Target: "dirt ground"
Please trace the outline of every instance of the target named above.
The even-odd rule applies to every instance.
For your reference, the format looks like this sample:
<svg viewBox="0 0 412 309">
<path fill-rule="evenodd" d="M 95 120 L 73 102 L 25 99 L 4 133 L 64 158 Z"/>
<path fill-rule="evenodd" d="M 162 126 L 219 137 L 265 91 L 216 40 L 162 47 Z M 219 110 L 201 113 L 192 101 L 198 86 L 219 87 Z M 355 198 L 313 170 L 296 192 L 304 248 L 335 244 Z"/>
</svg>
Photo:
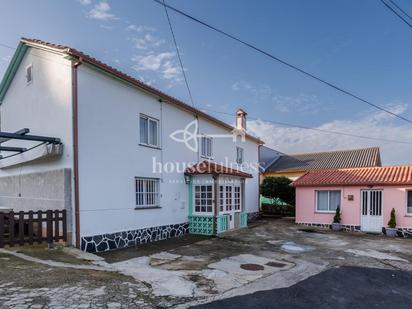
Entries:
<svg viewBox="0 0 412 309">
<path fill-rule="evenodd" d="M 288 287 L 326 270 L 341 266 L 353 266 L 412 271 L 412 240 L 359 233 L 339 232 L 296 225 L 289 219 L 259 221 L 248 228 L 227 233 L 218 238 L 193 237 L 189 235 L 181 238 L 101 254 L 94 259 L 61 249 L 50 251 L 40 248 L 13 248 L 25 256 L 15 256 L 0 251 L 0 308 L 30 307 L 35 308 L 102 308 L 134 308 L 185 307 L 258 291 Z M 48 263 L 48 259 L 59 263 Z"/>
</svg>

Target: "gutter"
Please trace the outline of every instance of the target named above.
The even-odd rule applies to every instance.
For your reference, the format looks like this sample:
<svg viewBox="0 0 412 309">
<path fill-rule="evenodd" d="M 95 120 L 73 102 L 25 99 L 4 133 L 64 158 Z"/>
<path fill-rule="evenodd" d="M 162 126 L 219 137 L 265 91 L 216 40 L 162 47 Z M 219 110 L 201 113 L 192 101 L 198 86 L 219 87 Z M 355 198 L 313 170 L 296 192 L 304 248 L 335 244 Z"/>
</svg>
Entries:
<svg viewBox="0 0 412 309">
<path fill-rule="evenodd" d="M 78 71 L 77 69 L 80 64 L 81 66 L 81 61 L 72 62 L 71 72 L 72 82 L 72 109 L 73 149 L 73 168 L 74 190 L 74 198 L 75 220 L 76 242 L 76 248 L 80 248 L 80 216 L 79 193 L 79 178 L 78 155 L 78 78 Z"/>
</svg>

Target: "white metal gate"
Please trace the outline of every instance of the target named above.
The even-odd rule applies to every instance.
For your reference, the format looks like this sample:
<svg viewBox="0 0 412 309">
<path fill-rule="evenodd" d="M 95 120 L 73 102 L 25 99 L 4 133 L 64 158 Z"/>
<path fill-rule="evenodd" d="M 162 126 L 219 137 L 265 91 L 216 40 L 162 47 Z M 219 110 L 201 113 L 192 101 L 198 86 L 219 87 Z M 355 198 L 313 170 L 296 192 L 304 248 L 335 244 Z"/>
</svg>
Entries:
<svg viewBox="0 0 412 309">
<path fill-rule="evenodd" d="M 368 232 L 381 232 L 383 225 L 383 209 L 382 194 L 382 190 L 361 190 L 361 230 Z"/>
</svg>

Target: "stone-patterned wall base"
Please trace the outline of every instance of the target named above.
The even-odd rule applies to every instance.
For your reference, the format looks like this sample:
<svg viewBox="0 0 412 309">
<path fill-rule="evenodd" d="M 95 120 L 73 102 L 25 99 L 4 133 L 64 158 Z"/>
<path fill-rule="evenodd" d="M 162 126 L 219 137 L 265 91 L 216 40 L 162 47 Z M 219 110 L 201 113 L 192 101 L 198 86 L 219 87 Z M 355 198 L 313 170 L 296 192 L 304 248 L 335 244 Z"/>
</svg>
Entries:
<svg viewBox="0 0 412 309">
<path fill-rule="evenodd" d="M 123 248 L 160 240 L 181 236 L 189 232 L 189 223 L 185 222 L 185 223 L 170 225 L 160 226 L 128 231 L 103 234 L 104 235 L 87 236 L 81 238 L 81 250 L 84 251 L 93 253 L 100 252 Z"/>
<path fill-rule="evenodd" d="M 300 225 L 318 227 L 330 229 L 331 228 L 331 224 L 310 223 L 297 222 L 296 223 Z M 359 232 L 361 231 L 361 227 L 357 225 L 343 225 L 343 229 L 346 231 L 352 231 Z"/>
<path fill-rule="evenodd" d="M 254 212 L 250 213 L 247 213 L 247 221 L 250 222 L 255 220 L 259 218 L 260 214 L 259 212 Z"/>
</svg>

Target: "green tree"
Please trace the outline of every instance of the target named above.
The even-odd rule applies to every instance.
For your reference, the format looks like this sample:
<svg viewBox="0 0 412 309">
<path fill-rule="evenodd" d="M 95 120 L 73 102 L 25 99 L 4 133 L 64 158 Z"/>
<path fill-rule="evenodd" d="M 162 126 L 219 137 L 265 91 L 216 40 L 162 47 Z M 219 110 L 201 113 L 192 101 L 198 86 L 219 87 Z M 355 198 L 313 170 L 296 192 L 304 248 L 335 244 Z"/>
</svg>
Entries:
<svg viewBox="0 0 412 309">
<path fill-rule="evenodd" d="M 339 223 L 341 222 L 341 218 L 340 207 L 337 207 L 335 213 L 333 220 L 333 223 Z"/>
<path fill-rule="evenodd" d="M 390 216 L 390 219 L 388 223 L 388 227 L 391 228 L 396 228 L 397 223 L 396 222 L 395 210 L 396 209 L 392 208 Z"/>
<path fill-rule="evenodd" d="M 260 187 L 261 193 L 264 197 L 273 198 L 279 198 L 285 202 L 291 205 L 295 205 L 295 188 L 291 186 L 292 181 L 289 178 L 281 176 L 283 177 L 265 177 Z"/>
</svg>

